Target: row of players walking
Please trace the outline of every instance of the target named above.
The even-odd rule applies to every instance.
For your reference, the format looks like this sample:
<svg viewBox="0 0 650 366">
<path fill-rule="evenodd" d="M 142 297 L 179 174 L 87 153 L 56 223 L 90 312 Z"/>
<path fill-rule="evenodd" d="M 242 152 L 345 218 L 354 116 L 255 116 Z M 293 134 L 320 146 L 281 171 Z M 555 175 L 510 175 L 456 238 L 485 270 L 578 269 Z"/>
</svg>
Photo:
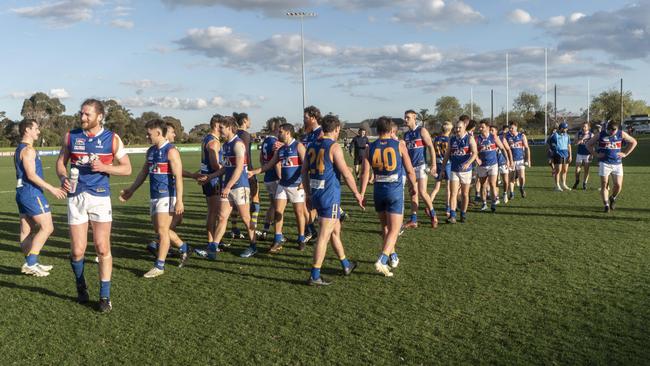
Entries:
<svg viewBox="0 0 650 366">
<path fill-rule="evenodd" d="M 320 286 L 332 284 L 319 274 L 330 242 L 341 264 L 343 275 L 351 275 L 358 265 L 347 258 L 341 238 L 341 222 L 346 215 L 341 206 L 341 182 L 350 188 L 358 205 L 364 208 L 368 183 L 373 183 L 373 203 L 379 218 L 383 245 L 373 268 L 388 278 L 400 263 L 395 248 L 401 229 L 416 226 L 420 198 L 433 229 L 439 224 L 432 202 L 443 181 L 447 181 L 447 222 L 455 223 L 458 208 L 461 222 L 466 220 L 473 167 L 476 166 L 484 204 L 489 191 L 494 211 L 498 202 L 497 176 L 501 175 L 504 182 L 504 202 L 514 197 L 513 177 L 518 180 L 521 194 L 525 198 L 525 167 L 530 165 L 530 152 L 526 136 L 518 132 L 514 121 L 502 135 L 486 120 L 478 124 L 479 132 L 474 139 L 470 119 L 463 115 L 455 124 L 445 123 L 441 134 L 432 139 L 428 131 L 416 125 L 416 113 L 411 110 L 404 112 L 408 130 L 401 141 L 397 135 L 397 127 L 389 117 L 380 117 L 376 123 L 378 139 L 359 147 L 362 158 L 355 159 L 355 171 L 360 177 L 359 183 L 346 164 L 343 150 L 337 142 L 342 127 L 336 115 L 323 116 L 315 106 L 304 109 L 304 135 L 301 141 L 296 141 L 293 124 L 272 123 L 273 133 L 262 142 L 259 168 L 253 168 L 250 148 L 249 119 L 246 114 L 214 115 L 210 122 L 210 129 L 201 146 L 201 166 L 198 172 L 184 171 L 178 149 L 173 144 L 175 137 L 174 127 L 161 120 L 148 121 L 145 127 L 152 146 L 147 150 L 145 161 L 134 182 L 119 194 L 120 201 L 127 202 L 149 177 L 151 218 L 158 240 L 151 248 L 156 257 L 153 268 L 144 274 L 147 279 L 163 275 L 170 246 L 177 249 L 181 268 L 192 252 L 213 261 L 228 246 L 224 240 L 229 220 L 238 215 L 246 228 L 249 245 L 239 256 L 249 258 L 257 254 L 257 238 L 267 238 L 273 224 L 273 242 L 268 252 L 281 252 L 286 241 L 283 234 L 284 213 L 288 200 L 293 204 L 298 230 L 298 249 L 303 251 L 310 238 L 316 238 L 308 284 Z M 88 303 L 89 295 L 84 273 L 88 229 L 91 225 L 99 269 L 99 310 L 106 313 L 112 309 L 110 297 L 112 266 L 110 240 L 112 216 L 109 176 L 131 175 L 131 164 L 120 137 L 102 127 L 104 107 L 100 101 L 88 98 L 80 108 L 80 127 L 64 135 L 56 169 L 61 185 L 52 185 L 44 180 L 42 163 L 32 144 L 39 136 L 39 127 L 35 120 L 25 120 L 18 125 L 21 139 L 15 154 L 17 185 L 16 196 L 21 222 L 20 245 L 26 260 L 21 272 L 39 277 L 48 275 L 53 267 L 39 263 L 39 253 L 53 229 L 50 207 L 43 193 L 45 189 L 60 200 L 67 197 L 71 250 L 70 261 L 76 284 L 78 303 Z M 636 142 L 613 121 L 605 131 L 588 141 L 592 155 L 598 155 L 605 188 L 610 174 L 615 176 L 614 196 L 605 203 L 611 206 L 620 190 L 622 179 L 621 159 L 634 149 Z M 184 213 L 183 178 L 195 179 L 201 186 L 207 202 L 206 247 L 192 249 L 175 233 Z M 269 200 L 263 230 L 258 230 L 257 222 L 260 211 L 257 175 L 262 173 Z M 404 189 L 408 182 L 412 211 L 410 221 L 403 225 Z M 428 174 L 437 179 L 432 195 L 427 192 Z M 431 166 L 427 165 L 426 150 L 432 155 Z M 629 142 L 624 152 L 620 149 L 622 141 Z"/>
</svg>

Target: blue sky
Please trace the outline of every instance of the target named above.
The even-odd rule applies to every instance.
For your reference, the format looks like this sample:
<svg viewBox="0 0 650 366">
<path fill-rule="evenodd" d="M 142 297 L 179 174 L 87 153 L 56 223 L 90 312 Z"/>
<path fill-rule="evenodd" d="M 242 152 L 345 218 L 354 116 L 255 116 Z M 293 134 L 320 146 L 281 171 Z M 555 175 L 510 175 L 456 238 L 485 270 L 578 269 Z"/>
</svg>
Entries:
<svg viewBox="0 0 650 366">
<path fill-rule="evenodd" d="M 286 10 L 317 11 L 318 17 L 305 20 L 307 87 L 307 103 L 316 105 L 324 112 L 332 112 L 351 122 L 385 114 L 399 117 L 405 109 L 433 108 L 437 97 L 449 94 L 469 103 L 471 87 L 476 101 L 489 116 L 490 88 L 495 90 L 495 114 L 506 108 L 505 54 L 510 53 L 510 102 L 521 90 L 544 95 L 544 47 L 549 49 L 549 101 L 554 83 L 558 85 L 558 108 L 576 112 L 586 107 L 588 78 L 592 95 L 618 86 L 621 76 L 635 97 L 650 102 L 650 78 L 647 72 L 650 59 L 650 0 L 632 2 L 608 0 L 575 1 L 542 0 L 268 0 L 4 0 L 0 6 L 0 38 L 4 47 L 0 93 L 0 111 L 6 111 L 10 118 L 18 119 L 23 99 L 38 90 L 60 97 L 71 114 L 86 97 L 115 98 L 137 115 L 148 110 L 179 117 L 187 128 L 207 121 L 212 114 L 246 110 L 252 117 L 255 131 L 271 116 L 284 115 L 292 122 L 300 122 L 301 108 L 299 21 L 285 17 Z"/>
</svg>

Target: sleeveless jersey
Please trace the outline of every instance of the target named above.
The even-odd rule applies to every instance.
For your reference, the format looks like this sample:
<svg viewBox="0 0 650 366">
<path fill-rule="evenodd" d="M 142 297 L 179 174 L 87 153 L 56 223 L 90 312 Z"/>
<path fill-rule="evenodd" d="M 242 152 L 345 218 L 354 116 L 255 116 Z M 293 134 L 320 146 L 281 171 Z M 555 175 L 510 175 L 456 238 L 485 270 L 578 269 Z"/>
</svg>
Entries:
<svg viewBox="0 0 650 366">
<path fill-rule="evenodd" d="M 281 164 L 281 175 L 279 184 L 285 187 L 296 187 L 300 185 L 301 181 L 301 173 L 302 161 L 300 158 L 298 151 L 298 146 L 299 142 L 297 140 L 293 139 L 290 143 L 283 146 L 278 150 L 279 159 Z"/>
<path fill-rule="evenodd" d="M 234 149 L 237 142 L 243 141 L 235 135 L 231 140 L 223 144 L 221 150 L 223 164 L 225 171 L 221 181 L 223 188 L 228 183 L 233 175 L 236 168 L 236 162 L 237 158 Z M 231 188 L 232 189 L 243 187 L 249 187 L 247 172 L 247 168 L 245 154 L 244 150 L 244 165 L 241 174 L 236 182 Z"/>
<path fill-rule="evenodd" d="M 611 135 L 605 130 L 600 133 L 598 141 L 598 148 L 597 152 L 600 154 L 604 154 L 604 156 L 599 158 L 599 161 L 608 164 L 621 164 L 623 160 L 616 155 L 621 152 L 623 139 L 622 136 L 622 132 L 620 129 L 613 135 Z"/>
<path fill-rule="evenodd" d="M 441 135 L 435 137 L 433 142 L 436 155 L 437 163 L 441 163 L 444 159 L 444 157 L 449 145 L 449 136 Z"/>
<path fill-rule="evenodd" d="M 593 137 L 593 132 L 589 131 L 585 133 L 581 130 L 579 130 L 576 136 L 577 146 L 578 147 L 577 154 L 582 155 L 588 155 L 591 153 L 590 152 L 587 146 L 588 141 Z"/>
<path fill-rule="evenodd" d="M 272 159 L 274 154 L 281 146 L 281 144 L 276 136 L 271 135 L 266 137 L 262 143 L 261 156 L 262 164 L 266 164 Z M 275 167 L 265 172 L 264 178 L 264 182 L 274 182 L 280 179 L 279 178 L 276 172 Z"/>
<path fill-rule="evenodd" d="M 322 130 L 321 126 L 319 126 L 311 132 L 305 134 L 302 138 L 301 143 L 306 147 L 304 148 L 308 148 L 309 144 L 316 141 L 320 136 L 322 132 Z"/>
<path fill-rule="evenodd" d="M 112 165 L 114 158 L 114 150 L 118 138 L 113 132 L 107 130 L 101 129 L 97 135 L 90 135 L 82 129 L 70 130 L 68 137 L 67 146 L 70 153 L 70 165 L 79 169 L 79 177 L 76 191 L 68 196 L 75 196 L 85 192 L 95 196 L 110 196 L 109 174 L 98 172 L 93 172 L 91 168 L 91 163 L 96 160 L 100 160 L 104 164 Z"/>
<path fill-rule="evenodd" d="M 498 147 L 494 138 L 494 135 L 490 134 L 486 138 L 480 133 L 476 139 L 478 152 L 482 163 L 481 166 L 488 166 L 492 165 L 497 164 L 497 153 L 500 149 Z"/>
<path fill-rule="evenodd" d="M 210 163 L 209 155 L 209 151 L 208 144 L 214 140 L 219 140 L 216 136 L 210 133 L 206 135 L 203 139 L 201 147 L 201 159 L 200 172 L 203 174 L 210 174 L 215 172 Z M 219 185 L 219 177 L 217 177 L 212 179 L 209 183 L 212 187 Z M 217 158 L 220 163 L 221 157 L 221 149 L 217 154 Z"/>
<path fill-rule="evenodd" d="M 399 141 L 394 139 L 379 139 L 369 144 L 369 151 L 368 158 L 372 167 L 375 176 L 374 193 L 382 195 L 388 195 L 404 191 L 402 178 L 404 171 L 402 159 L 399 148 Z"/>
<path fill-rule="evenodd" d="M 426 154 L 425 147 L 424 143 L 422 139 L 422 126 L 417 126 L 413 131 L 407 131 L 404 135 L 404 139 L 406 143 L 410 159 L 413 166 L 416 167 L 427 163 L 426 158 Z"/>
<path fill-rule="evenodd" d="M 307 151 L 307 155 L 309 160 L 309 168 L 311 195 L 313 204 L 318 208 L 325 208 L 340 204 L 341 195 L 340 180 L 340 173 L 336 168 L 330 158 L 330 148 L 337 142 L 330 138 L 322 137 L 311 144 Z"/>
<path fill-rule="evenodd" d="M 472 171 L 472 165 L 466 169 L 462 169 L 462 165 L 466 162 L 471 158 L 471 154 L 470 139 L 473 138 L 468 132 L 463 137 L 451 136 L 450 141 L 450 152 L 451 170 L 455 172 L 461 172 Z"/>
<path fill-rule="evenodd" d="M 25 172 L 24 166 L 20 156 L 21 152 L 30 145 L 20 142 L 15 151 L 14 160 L 16 171 L 16 194 L 25 198 L 39 193 L 43 193 L 43 189 L 29 180 Z M 40 178 L 44 178 L 43 172 L 42 163 L 37 151 L 35 159 L 35 172 Z"/>
<path fill-rule="evenodd" d="M 512 157 L 514 161 L 520 161 L 524 159 L 524 151 L 523 136 L 520 132 L 515 136 L 508 131 L 505 136 L 510 148 L 512 153 Z"/>
<path fill-rule="evenodd" d="M 176 195 L 175 177 L 173 174 L 168 157 L 169 150 L 175 147 L 171 143 L 167 142 L 160 147 L 155 145 L 150 147 L 147 151 L 146 156 L 149 169 L 150 193 L 150 199 L 157 199 L 165 197 L 175 197 Z"/>
<path fill-rule="evenodd" d="M 246 150 L 246 160 L 247 168 L 251 170 L 254 169 L 253 166 L 251 156 L 252 153 L 251 148 L 252 143 L 251 140 L 251 136 L 249 132 L 240 129 L 236 133 L 236 134 L 244 143 Z"/>
</svg>

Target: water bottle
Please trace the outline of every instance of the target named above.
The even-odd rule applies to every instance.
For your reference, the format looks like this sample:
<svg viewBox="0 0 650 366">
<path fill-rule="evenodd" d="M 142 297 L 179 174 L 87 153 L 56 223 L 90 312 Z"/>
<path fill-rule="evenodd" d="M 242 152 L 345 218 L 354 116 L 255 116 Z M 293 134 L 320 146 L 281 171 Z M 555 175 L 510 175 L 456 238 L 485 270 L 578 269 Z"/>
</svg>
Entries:
<svg viewBox="0 0 650 366">
<path fill-rule="evenodd" d="M 71 194 L 75 193 L 77 187 L 79 175 L 79 171 L 77 167 L 72 167 L 70 170 L 70 175 L 69 179 L 70 187 L 70 192 Z"/>
</svg>

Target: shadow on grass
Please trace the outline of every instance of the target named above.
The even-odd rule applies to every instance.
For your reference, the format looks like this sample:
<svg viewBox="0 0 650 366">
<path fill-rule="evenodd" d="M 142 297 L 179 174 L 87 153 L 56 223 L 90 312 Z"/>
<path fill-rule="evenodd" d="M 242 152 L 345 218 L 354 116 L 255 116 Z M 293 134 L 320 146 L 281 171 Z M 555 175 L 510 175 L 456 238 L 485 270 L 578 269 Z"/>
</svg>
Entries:
<svg viewBox="0 0 650 366">
<path fill-rule="evenodd" d="M 21 285 L 14 283 L 4 281 L 0 281 L 0 287 L 4 287 L 9 288 L 24 290 L 53 297 L 72 302 L 76 303 L 76 297 L 60 294 L 45 288 L 32 286 Z"/>
</svg>

